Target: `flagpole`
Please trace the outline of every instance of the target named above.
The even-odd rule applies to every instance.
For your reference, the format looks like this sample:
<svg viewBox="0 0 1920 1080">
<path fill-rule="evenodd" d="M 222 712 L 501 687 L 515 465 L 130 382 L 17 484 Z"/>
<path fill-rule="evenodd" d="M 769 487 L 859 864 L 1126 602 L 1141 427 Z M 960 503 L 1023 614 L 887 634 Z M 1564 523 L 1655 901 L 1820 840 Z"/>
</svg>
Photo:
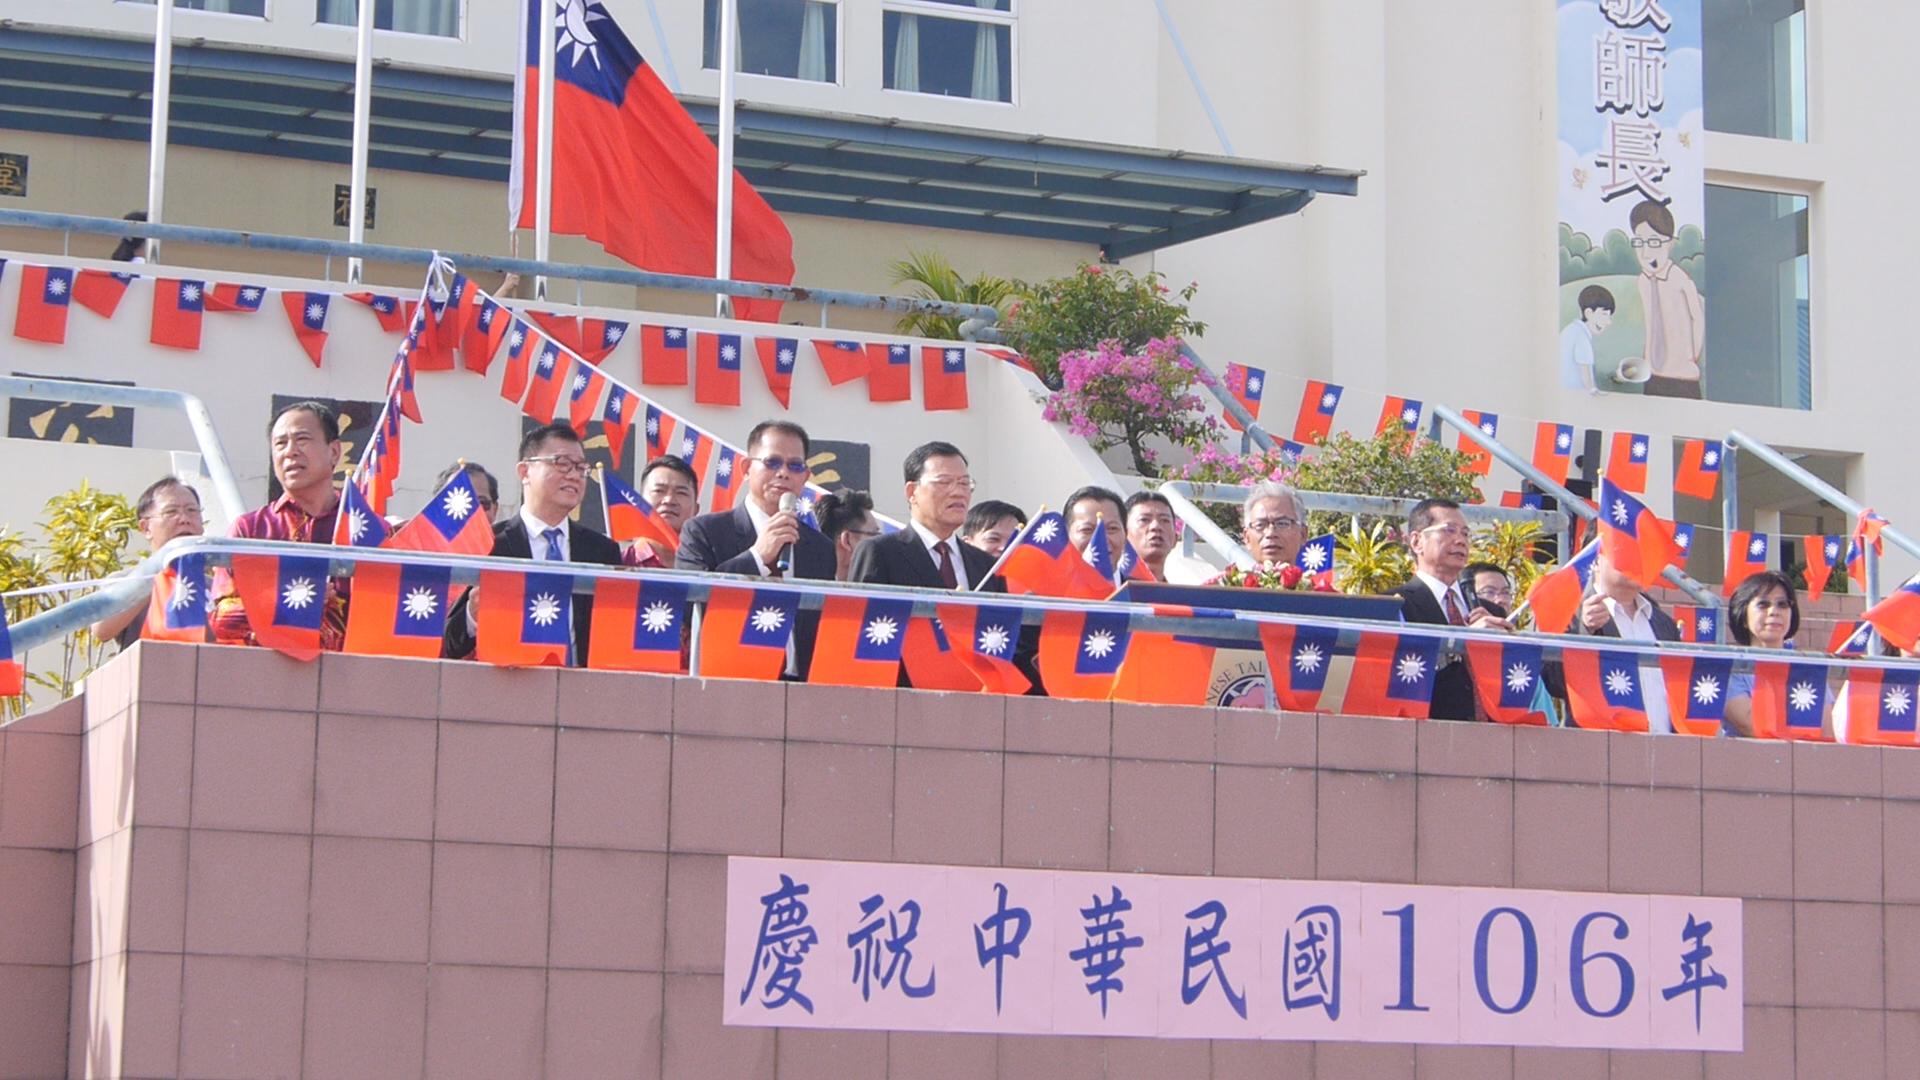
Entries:
<svg viewBox="0 0 1920 1080">
<path fill-rule="evenodd" d="M 164 197 L 165 164 L 169 125 L 172 54 L 172 30 L 173 0 L 156 0 L 156 23 L 150 133 L 147 217 L 149 223 L 161 223 Z M 156 238 L 146 242 L 146 259 L 157 263 L 160 241 Z"/>
<path fill-rule="evenodd" d="M 351 161 L 351 189 L 348 226 L 350 244 L 365 243 L 365 217 L 367 202 L 367 176 L 369 153 L 371 89 L 371 58 L 375 3 L 363 0 L 358 5 L 356 45 L 354 104 Z M 352 255 L 347 263 L 347 281 L 352 284 L 360 283 L 363 275 L 363 259 Z"/>
<path fill-rule="evenodd" d="M 721 23 L 719 32 L 720 96 L 717 138 L 718 154 L 717 181 L 715 278 L 725 280 L 731 277 L 731 242 L 733 219 L 733 192 L 734 152 L 736 43 L 738 19 L 737 0 L 721 0 Z M 716 316 L 724 318 L 731 317 L 731 298 L 725 293 L 716 295 Z"/>
<path fill-rule="evenodd" d="M 536 164 L 536 189 L 535 260 L 543 263 L 550 261 L 552 211 L 553 131 L 556 42 L 555 12 L 552 0 L 537 0 L 541 19 Z M 546 299 L 547 280 L 544 274 L 535 276 L 535 299 Z M 579 4 L 585 0 L 569 0 Z"/>
</svg>

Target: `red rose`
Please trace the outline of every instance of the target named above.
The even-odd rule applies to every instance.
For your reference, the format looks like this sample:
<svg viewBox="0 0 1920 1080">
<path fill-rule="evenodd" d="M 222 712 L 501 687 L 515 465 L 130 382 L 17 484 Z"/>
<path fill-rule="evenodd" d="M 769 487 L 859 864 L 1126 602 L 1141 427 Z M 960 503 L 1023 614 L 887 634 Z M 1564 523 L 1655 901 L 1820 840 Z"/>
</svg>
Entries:
<svg viewBox="0 0 1920 1080">
<path fill-rule="evenodd" d="M 1292 589 L 1301 579 L 1303 574 L 1299 566 L 1289 564 L 1281 569 L 1279 575 L 1282 588 Z"/>
</svg>

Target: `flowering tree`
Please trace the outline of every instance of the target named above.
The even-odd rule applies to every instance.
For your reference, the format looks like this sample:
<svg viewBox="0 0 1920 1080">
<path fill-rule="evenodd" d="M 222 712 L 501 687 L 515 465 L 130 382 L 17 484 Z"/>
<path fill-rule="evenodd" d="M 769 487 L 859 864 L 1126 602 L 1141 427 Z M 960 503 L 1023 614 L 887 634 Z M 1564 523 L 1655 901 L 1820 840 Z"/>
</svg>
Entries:
<svg viewBox="0 0 1920 1080">
<path fill-rule="evenodd" d="M 1083 264 L 1075 273 L 1037 283 L 1016 282 L 1013 287 L 1014 300 L 1002 325 L 1004 343 L 1028 359 L 1044 383 L 1058 390 L 1063 384 L 1062 359 L 1066 353 L 1092 349 L 1109 340 L 1118 342 L 1124 351 L 1137 352 L 1156 339 L 1198 338 L 1204 333 L 1205 325 L 1190 317 L 1187 304 L 1198 290 L 1194 282 L 1173 293 L 1157 271 L 1138 276 L 1120 267 Z"/>
<path fill-rule="evenodd" d="M 1149 477 L 1161 475 L 1156 452 L 1147 445 L 1149 437 L 1160 437 L 1177 446 L 1209 448 L 1218 431 L 1218 421 L 1204 412 L 1199 395 L 1193 392 L 1194 383 L 1204 377 L 1198 366 L 1181 353 L 1178 339 L 1158 338 L 1131 352 L 1120 341 L 1108 339 L 1091 350 L 1072 350 L 1059 356 L 1060 387 L 1043 407 L 1045 420 L 1064 422 L 1073 433 L 1087 439 L 1097 451 L 1126 445 L 1138 474 Z"/>
</svg>

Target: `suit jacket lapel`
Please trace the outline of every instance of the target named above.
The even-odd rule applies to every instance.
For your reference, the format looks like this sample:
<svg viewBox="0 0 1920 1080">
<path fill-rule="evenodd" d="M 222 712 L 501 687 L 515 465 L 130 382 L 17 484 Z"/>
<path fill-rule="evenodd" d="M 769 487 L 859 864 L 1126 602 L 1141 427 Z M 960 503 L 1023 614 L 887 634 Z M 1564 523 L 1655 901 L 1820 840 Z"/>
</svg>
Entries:
<svg viewBox="0 0 1920 1080">
<path fill-rule="evenodd" d="M 927 549 L 918 533 L 910 525 L 903 528 L 896 534 L 896 541 L 904 550 L 904 556 L 912 572 L 921 579 L 915 584 L 924 584 L 930 587 L 942 587 L 944 583 L 941 578 L 937 563 Z"/>
</svg>

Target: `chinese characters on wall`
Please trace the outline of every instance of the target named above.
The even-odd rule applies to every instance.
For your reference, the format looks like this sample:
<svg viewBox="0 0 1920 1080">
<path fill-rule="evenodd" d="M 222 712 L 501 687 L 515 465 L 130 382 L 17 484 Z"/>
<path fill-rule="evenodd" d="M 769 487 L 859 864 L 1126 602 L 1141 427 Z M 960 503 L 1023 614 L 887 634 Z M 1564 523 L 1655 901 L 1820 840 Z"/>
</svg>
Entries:
<svg viewBox="0 0 1920 1080">
<path fill-rule="evenodd" d="M 1736 1050 L 1743 1044 L 1741 902 L 1731 899 L 1165 876 L 735 858 L 729 860 L 725 1020 L 736 1025 L 1187 1038 L 1297 1039 L 1590 1047 Z"/>
</svg>

